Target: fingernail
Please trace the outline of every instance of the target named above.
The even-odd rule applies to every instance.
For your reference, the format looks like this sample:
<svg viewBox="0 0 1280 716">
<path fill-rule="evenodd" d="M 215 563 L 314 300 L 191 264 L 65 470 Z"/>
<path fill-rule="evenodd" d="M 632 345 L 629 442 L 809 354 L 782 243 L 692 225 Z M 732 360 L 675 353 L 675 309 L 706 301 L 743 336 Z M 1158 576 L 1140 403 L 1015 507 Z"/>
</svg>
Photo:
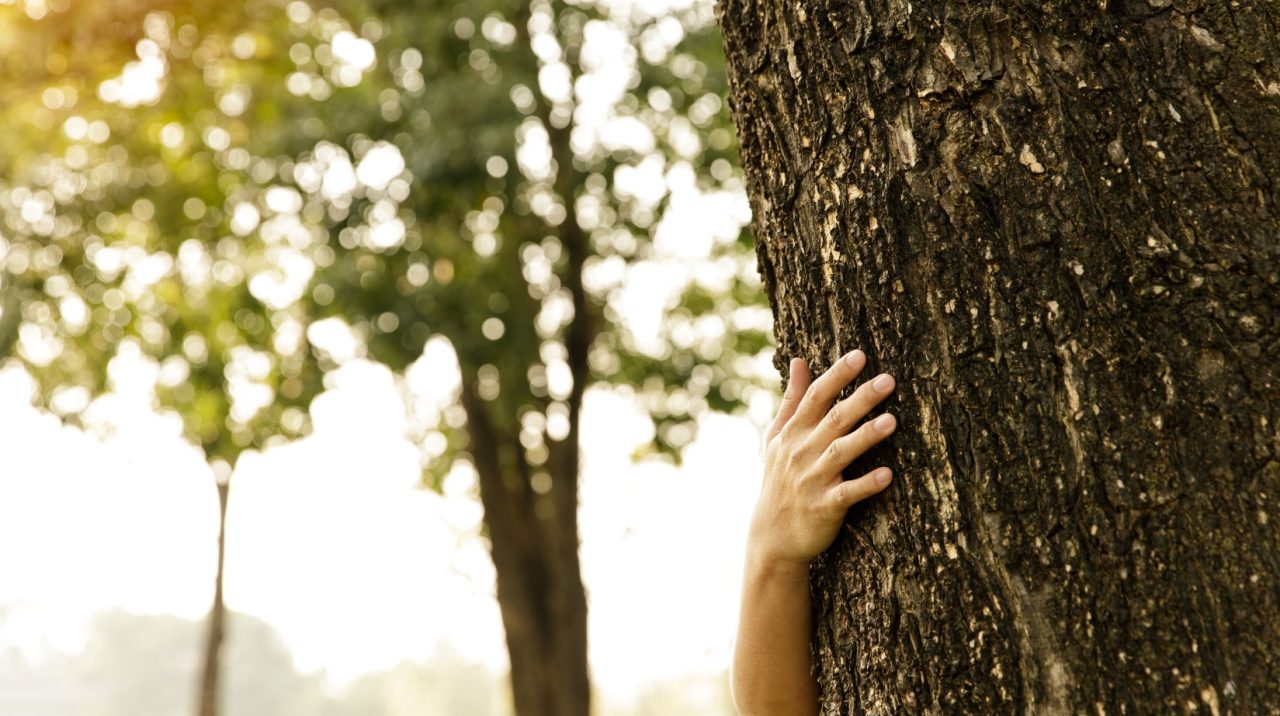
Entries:
<svg viewBox="0 0 1280 716">
<path fill-rule="evenodd" d="M 888 484 L 892 478 L 892 471 L 886 468 L 877 472 L 874 478 L 877 483 L 883 486 Z"/>
<path fill-rule="evenodd" d="M 861 358 L 865 357 L 863 353 L 860 349 L 855 349 L 846 355 L 845 361 L 851 366 L 856 366 L 858 362 Z"/>
<path fill-rule="evenodd" d="M 887 374 L 883 374 L 876 379 L 873 384 L 873 388 L 878 392 L 885 393 L 889 392 L 894 386 L 894 381 L 893 377 Z"/>
<path fill-rule="evenodd" d="M 894 418 L 890 413 L 882 415 L 874 421 L 873 425 L 878 431 L 885 432 L 892 428 L 895 422 Z"/>
</svg>

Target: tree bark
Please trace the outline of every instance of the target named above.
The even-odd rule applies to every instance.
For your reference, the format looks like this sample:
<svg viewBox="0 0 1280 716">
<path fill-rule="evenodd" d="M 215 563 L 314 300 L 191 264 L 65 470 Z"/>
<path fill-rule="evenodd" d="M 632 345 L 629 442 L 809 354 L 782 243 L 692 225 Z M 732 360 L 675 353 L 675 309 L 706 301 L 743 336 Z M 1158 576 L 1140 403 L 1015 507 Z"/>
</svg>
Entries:
<svg viewBox="0 0 1280 716">
<path fill-rule="evenodd" d="M 1125 0 L 997 3 L 889 0 L 826 1 L 724 0 L 721 18 L 763 277 L 776 320 L 779 369 L 794 355 L 821 367 L 856 346 L 901 380 L 888 409 L 902 419 L 898 435 L 849 470 L 888 463 L 899 477 L 889 492 L 852 511 L 843 534 L 811 571 L 816 628 L 813 654 L 825 713 L 1280 713 L 1280 209 L 1280 5 L 1269 1 Z"/>
<path fill-rule="evenodd" d="M 198 697 L 197 716 L 220 716 L 220 686 L 222 670 L 222 649 L 225 637 L 226 610 L 223 597 L 223 584 L 225 549 L 225 530 L 230 481 L 223 476 L 219 476 L 216 485 L 219 503 L 219 512 L 216 567 L 213 600 L 208 616 Z"/>
</svg>

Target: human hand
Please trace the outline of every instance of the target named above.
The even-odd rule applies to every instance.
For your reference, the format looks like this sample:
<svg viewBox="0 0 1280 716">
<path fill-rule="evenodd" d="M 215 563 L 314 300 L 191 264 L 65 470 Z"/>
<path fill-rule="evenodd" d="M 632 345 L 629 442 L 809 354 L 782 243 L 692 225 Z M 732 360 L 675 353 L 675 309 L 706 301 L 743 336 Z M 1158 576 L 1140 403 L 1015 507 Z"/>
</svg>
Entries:
<svg viewBox="0 0 1280 716">
<path fill-rule="evenodd" d="M 855 350 L 838 360 L 826 373 L 813 382 L 803 358 L 792 358 L 789 368 L 790 380 L 777 416 L 766 436 L 764 483 L 752 519 L 748 542 L 754 557 L 771 566 L 804 567 L 834 541 L 849 506 L 884 490 L 893 478 L 888 467 L 880 467 L 854 480 L 842 480 L 842 469 L 893 432 L 897 424 L 894 416 L 887 413 L 849 433 L 850 429 L 891 393 L 895 384 L 891 375 L 883 374 L 861 384 L 851 396 L 832 405 L 839 392 L 862 372 L 867 360 L 862 350 Z"/>
</svg>

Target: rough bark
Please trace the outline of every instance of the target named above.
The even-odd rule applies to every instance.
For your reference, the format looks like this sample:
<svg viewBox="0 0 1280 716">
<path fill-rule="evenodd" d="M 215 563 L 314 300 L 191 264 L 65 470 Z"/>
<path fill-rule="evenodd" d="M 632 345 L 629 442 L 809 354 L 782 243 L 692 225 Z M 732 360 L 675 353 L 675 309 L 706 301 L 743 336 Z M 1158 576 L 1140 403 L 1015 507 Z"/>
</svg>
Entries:
<svg viewBox="0 0 1280 716">
<path fill-rule="evenodd" d="M 220 716 L 220 686 L 222 670 L 222 649 L 225 638 L 226 610 L 223 597 L 223 584 L 225 549 L 225 527 L 230 484 L 229 480 L 221 477 L 216 484 L 219 512 L 216 566 L 213 601 L 208 615 L 198 696 L 197 716 Z"/>
<path fill-rule="evenodd" d="M 889 409 L 902 419 L 897 436 L 849 471 L 888 463 L 900 477 L 888 493 L 853 511 L 839 540 L 814 566 L 815 661 L 825 713 L 1280 713 L 1280 299 L 1280 5 L 1269 1 L 1123 0 L 1003 3 L 933 0 L 724 0 L 720 15 L 764 281 L 776 316 L 779 369 L 794 355 L 823 367 L 843 351 L 861 346 L 871 357 L 871 371 L 890 370 L 901 378 Z"/>
</svg>

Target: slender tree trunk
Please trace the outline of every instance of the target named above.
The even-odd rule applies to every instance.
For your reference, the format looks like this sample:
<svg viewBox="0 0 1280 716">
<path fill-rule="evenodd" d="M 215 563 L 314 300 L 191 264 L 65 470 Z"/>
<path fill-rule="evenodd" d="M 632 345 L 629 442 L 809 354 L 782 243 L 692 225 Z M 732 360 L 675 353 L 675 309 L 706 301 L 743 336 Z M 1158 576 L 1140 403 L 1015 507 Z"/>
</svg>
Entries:
<svg viewBox="0 0 1280 716">
<path fill-rule="evenodd" d="M 226 611 L 223 598 L 223 584 L 225 549 L 225 526 L 230 484 L 230 480 L 221 478 L 217 482 L 217 491 L 219 503 L 219 515 L 217 545 L 217 559 L 213 601 L 208 615 L 205 645 L 199 688 L 198 716 L 218 716 L 220 712 L 220 685 L 222 669 L 221 653 L 225 637 Z"/>
<path fill-rule="evenodd" d="M 900 388 L 888 408 L 902 419 L 898 435 L 849 471 L 888 463 L 899 477 L 888 493 L 852 511 L 846 530 L 813 569 L 814 657 L 825 713 L 1280 713 L 1280 109 L 1280 4 L 1265 1 L 1125 0 L 1062 3 L 876 0 L 783 3 L 778 0 L 724 0 L 721 19 L 758 243 L 759 263 L 776 318 L 779 367 L 798 354 L 823 367 L 843 351 L 861 346 L 877 369 L 898 374 Z"/>
<path fill-rule="evenodd" d="M 497 595 L 506 632 L 515 709 L 518 716 L 588 716 L 589 692 L 587 657 L 587 606 L 579 568 L 576 511 L 576 458 L 571 472 L 563 465 L 553 477 L 553 490 L 541 496 L 532 489 L 530 471 L 517 438 L 499 431 L 488 404 L 477 395 L 475 372 L 464 365 L 462 401 L 467 412 L 470 449 L 479 476 L 481 496 L 497 579 Z M 576 455 L 576 429 L 573 448 Z"/>
</svg>

